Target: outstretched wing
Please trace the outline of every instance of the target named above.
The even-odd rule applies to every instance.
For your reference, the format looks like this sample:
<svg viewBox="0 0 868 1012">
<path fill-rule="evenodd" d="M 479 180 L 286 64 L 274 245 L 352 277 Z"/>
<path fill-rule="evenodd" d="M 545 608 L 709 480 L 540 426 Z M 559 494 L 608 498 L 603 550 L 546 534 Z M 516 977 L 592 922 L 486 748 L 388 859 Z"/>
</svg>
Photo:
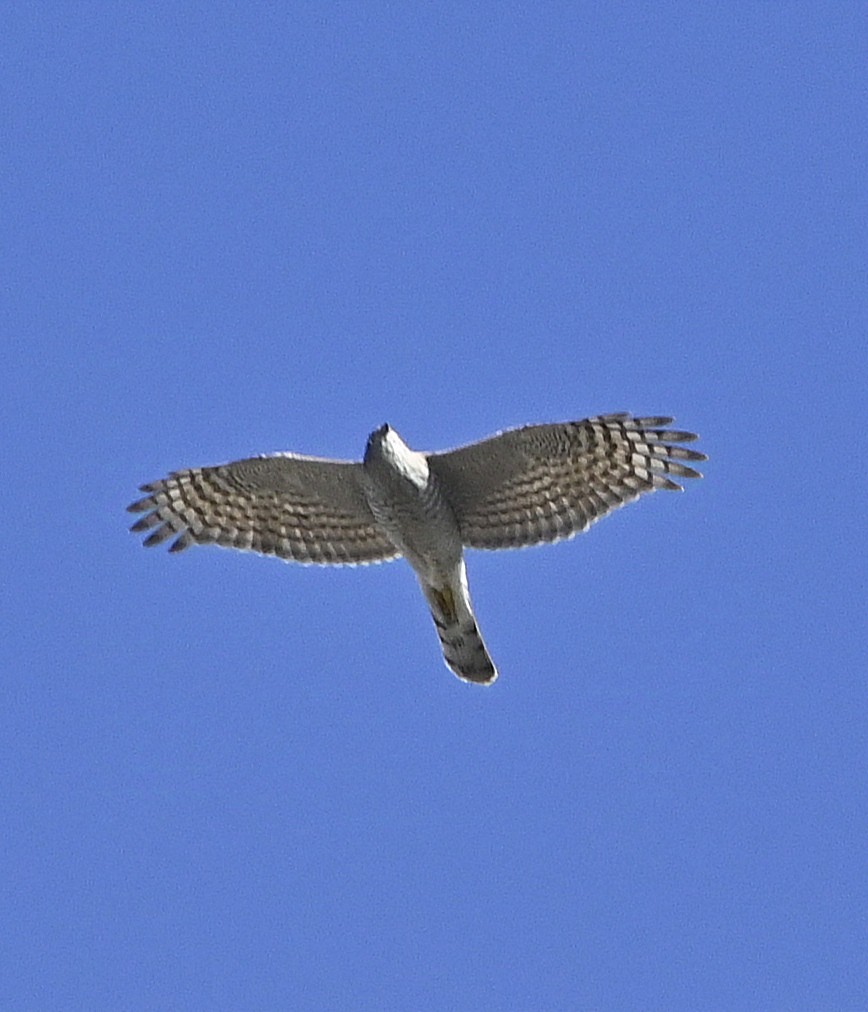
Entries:
<svg viewBox="0 0 868 1012">
<path fill-rule="evenodd" d="M 170 551 L 181 551 L 193 543 L 210 543 L 272 555 L 304 563 L 358 564 L 386 560 L 399 554 L 374 520 L 363 491 L 361 464 L 286 454 L 245 459 L 218 466 L 172 472 L 167 478 L 140 487 L 149 495 L 127 507 L 130 512 L 148 512 L 130 528 L 137 533 L 152 530 L 143 543 L 150 547 L 175 536 Z"/>
<path fill-rule="evenodd" d="M 666 417 L 634 417 L 625 413 L 604 415 L 577 422 L 530 426 L 504 432 L 489 439 L 428 457 L 429 468 L 439 477 L 458 521 L 465 546 L 486 549 L 518 547 L 569 538 L 619 506 L 655 489 L 682 490 L 670 476 L 693 479 L 701 474 L 678 461 L 705 461 L 705 454 L 677 445 L 698 438 L 693 433 L 666 429 L 674 419 Z"/>
</svg>

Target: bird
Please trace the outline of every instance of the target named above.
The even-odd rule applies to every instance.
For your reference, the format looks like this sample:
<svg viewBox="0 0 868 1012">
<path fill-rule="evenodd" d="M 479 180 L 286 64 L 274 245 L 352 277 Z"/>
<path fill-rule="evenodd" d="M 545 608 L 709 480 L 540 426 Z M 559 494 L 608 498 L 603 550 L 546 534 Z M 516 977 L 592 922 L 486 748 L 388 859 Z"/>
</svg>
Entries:
<svg viewBox="0 0 868 1012">
<path fill-rule="evenodd" d="M 627 502 L 657 490 L 683 490 L 676 480 L 703 477 L 690 464 L 708 459 L 705 454 L 682 445 L 698 439 L 695 433 L 669 428 L 675 419 L 664 416 L 633 416 L 622 411 L 561 423 L 531 425 L 502 431 L 486 439 L 441 452 L 413 451 L 388 423 L 369 434 L 362 461 L 334 460 L 286 452 L 243 459 L 219 465 L 175 471 L 139 489 L 147 494 L 127 507 L 130 512 L 146 514 L 130 527 L 149 548 L 174 538 L 169 550 L 176 553 L 196 544 L 215 544 L 306 564 L 367 564 L 403 557 L 414 571 L 431 614 L 447 667 L 465 682 L 490 686 L 499 675 L 478 628 L 468 586 L 464 549 L 509 549 L 569 539 Z"/>
</svg>

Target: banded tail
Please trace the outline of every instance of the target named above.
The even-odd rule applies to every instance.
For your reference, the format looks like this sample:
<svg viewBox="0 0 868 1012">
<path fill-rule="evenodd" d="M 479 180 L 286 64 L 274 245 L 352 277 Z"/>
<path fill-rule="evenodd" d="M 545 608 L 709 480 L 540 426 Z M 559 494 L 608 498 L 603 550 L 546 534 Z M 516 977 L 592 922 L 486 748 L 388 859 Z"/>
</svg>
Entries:
<svg viewBox="0 0 868 1012">
<path fill-rule="evenodd" d="M 438 588 L 422 585 L 441 644 L 445 663 L 462 680 L 479 684 L 491 684 L 497 677 L 497 672 L 480 634 L 472 609 L 462 564 L 460 576 L 453 586 Z"/>
</svg>

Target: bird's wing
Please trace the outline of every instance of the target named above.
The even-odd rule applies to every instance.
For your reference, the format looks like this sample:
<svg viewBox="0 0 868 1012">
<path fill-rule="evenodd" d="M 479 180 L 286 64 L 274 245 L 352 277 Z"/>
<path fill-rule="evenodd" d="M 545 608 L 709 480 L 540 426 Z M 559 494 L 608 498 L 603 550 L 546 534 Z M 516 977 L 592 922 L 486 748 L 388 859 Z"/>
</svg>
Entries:
<svg viewBox="0 0 868 1012">
<path fill-rule="evenodd" d="M 457 519 L 465 546 L 492 549 L 526 546 L 570 537 L 621 505 L 655 489 L 682 489 L 670 476 L 686 478 L 702 477 L 697 470 L 678 462 L 706 460 L 705 454 L 677 445 L 698 438 L 692 433 L 667 429 L 674 419 L 666 417 L 634 417 L 625 413 L 600 416 L 576 422 L 531 426 L 507 431 L 486 440 L 427 457 L 430 468 L 442 482 Z"/>
<path fill-rule="evenodd" d="M 210 543 L 267 554 L 304 563 L 358 564 L 386 560 L 398 554 L 373 517 L 363 491 L 361 464 L 288 454 L 280 454 L 236 461 L 218 466 L 178 471 L 163 479 L 141 487 L 148 495 L 128 507 L 130 512 L 148 512 L 130 528 L 137 533 L 152 530 L 143 543 L 150 547 L 175 536 L 170 551 L 181 551 L 193 543 Z"/>
</svg>

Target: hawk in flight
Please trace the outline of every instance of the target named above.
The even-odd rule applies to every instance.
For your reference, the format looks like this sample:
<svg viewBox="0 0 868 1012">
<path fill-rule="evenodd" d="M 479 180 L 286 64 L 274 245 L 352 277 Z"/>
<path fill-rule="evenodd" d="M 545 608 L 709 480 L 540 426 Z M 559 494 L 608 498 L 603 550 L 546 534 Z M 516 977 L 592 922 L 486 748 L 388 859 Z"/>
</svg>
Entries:
<svg viewBox="0 0 868 1012">
<path fill-rule="evenodd" d="M 498 675 L 477 627 L 469 594 L 463 548 L 507 549 L 570 538 L 619 506 L 657 489 L 682 490 L 673 478 L 700 478 L 700 473 L 683 462 L 705 461 L 706 455 L 680 445 L 697 439 L 693 433 L 668 428 L 673 418 L 606 414 L 576 422 L 536 425 L 505 431 L 487 439 L 441 453 L 412 451 L 391 426 L 384 425 L 369 435 L 362 462 L 339 461 L 287 453 L 256 457 L 216 466 L 177 471 L 141 488 L 148 495 L 129 506 L 129 511 L 146 514 L 130 528 L 136 533 L 151 531 L 143 543 L 149 547 L 174 537 L 170 552 L 209 543 L 315 564 L 362 564 L 404 557 L 416 573 L 439 636 L 446 664 L 461 680 L 490 685 Z"/>
</svg>

